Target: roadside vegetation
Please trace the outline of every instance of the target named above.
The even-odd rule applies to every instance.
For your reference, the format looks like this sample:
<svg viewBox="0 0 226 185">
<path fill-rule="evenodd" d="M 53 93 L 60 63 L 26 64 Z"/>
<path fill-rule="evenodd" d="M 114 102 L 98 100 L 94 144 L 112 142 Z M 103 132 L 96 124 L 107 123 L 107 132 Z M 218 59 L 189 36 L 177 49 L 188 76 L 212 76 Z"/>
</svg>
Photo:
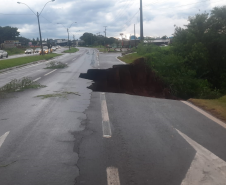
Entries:
<svg viewBox="0 0 226 185">
<path fill-rule="evenodd" d="M 63 68 L 68 67 L 68 65 L 64 63 L 56 61 L 53 61 L 45 65 L 47 66 L 46 69 L 59 69 Z"/>
<path fill-rule="evenodd" d="M 68 95 L 75 95 L 80 96 L 80 94 L 76 92 L 69 92 L 66 91 L 62 92 L 58 92 L 51 94 L 39 95 L 35 97 L 39 97 L 43 99 L 52 98 L 56 97 L 61 98 L 66 98 L 67 100 Z"/>
<path fill-rule="evenodd" d="M 225 122 L 226 120 L 226 96 L 224 96 L 218 99 L 189 99 L 189 101 L 198 106 L 206 110 L 214 115 L 220 119 L 224 120 Z"/>
<path fill-rule="evenodd" d="M 133 53 L 131 54 L 125 55 L 121 57 L 119 57 L 117 58 L 124 62 L 129 64 L 130 63 L 131 63 L 135 60 L 139 58 L 143 57 L 143 56 L 137 53 Z"/>
<path fill-rule="evenodd" d="M 5 49 L 3 50 L 7 51 L 9 56 L 19 54 L 24 54 L 24 53 L 27 48 L 8 48 L 10 49 Z"/>
<path fill-rule="evenodd" d="M 137 54 L 126 55 L 120 59 L 128 64 L 138 57 L 144 57 L 148 66 L 155 72 L 170 89 L 173 94 L 178 97 L 184 99 L 192 98 L 193 103 L 201 106 L 207 110 L 215 109 L 221 115 L 226 115 L 225 97 L 226 91 L 226 22 L 224 21 L 226 16 L 226 6 L 222 7 L 217 7 L 212 10 L 211 13 L 201 13 L 189 18 L 188 23 L 185 28 L 175 27 L 174 37 L 170 46 L 166 47 L 161 47 L 148 43 L 140 44 L 137 49 Z"/>
<path fill-rule="evenodd" d="M 71 47 L 70 50 L 65 50 L 64 53 L 74 53 L 80 50 L 77 48 Z"/>
<path fill-rule="evenodd" d="M 0 70 L 3 69 L 4 69 L 17 66 L 29 63 L 42 60 L 48 60 L 53 58 L 57 56 L 60 56 L 60 54 L 50 53 L 52 54 L 42 55 L 44 56 L 40 55 L 30 56 L 17 58 L 13 59 L 4 60 L 0 60 Z"/>
<path fill-rule="evenodd" d="M 27 77 L 23 77 L 25 78 L 19 79 L 20 80 L 15 79 L 11 81 L 7 84 L 0 88 L 0 95 L 4 95 L 6 93 L 21 91 L 25 90 L 26 89 L 34 89 L 46 87 L 47 86 L 42 85 L 37 82 L 34 82 L 31 78 Z"/>
</svg>

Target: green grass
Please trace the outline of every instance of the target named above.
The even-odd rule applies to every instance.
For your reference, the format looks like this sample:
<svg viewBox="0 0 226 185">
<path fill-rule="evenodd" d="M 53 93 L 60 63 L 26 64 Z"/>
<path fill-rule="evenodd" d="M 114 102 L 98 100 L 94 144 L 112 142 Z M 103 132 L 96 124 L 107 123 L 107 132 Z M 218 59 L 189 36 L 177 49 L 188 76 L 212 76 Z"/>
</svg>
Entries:
<svg viewBox="0 0 226 185">
<path fill-rule="evenodd" d="M 18 80 L 16 79 L 12 80 L 7 84 L 0 88 L 0 93 L 4 93 L 11 92 L 21 91 L 27 89 L 34 89 L 46 87 L 46 86 L 41 85 L 37 82 L 33 82 L 33 80 L 32 79 L 28 77 L 24 77 L 24 78 Z"/>
<path fill-rule="evenodd" d="M 24 54 L 24 53 L 26 49 L 27 48 L 8 48 L 10 49 L 5 49 L 3 50 L 7 51 L 9 56 L 11 55 L 20 54 Z"/>
<path fill-rule="evenodd" d="M 4 60 L 0 60 L 0 70 L 3 69 L 4 69 L 17 66 L 29 63 L 41 60 L 48 60 L 57 56 L 60 56 L 60 54 L 56 54 L 53 53 L 45 55 L 44 56 L 40 55 L 33 56 L 23 57 L 12 59 Z"/>
<path fill-rule="evenodd" d="M 142 57 L 142 56 L 136 53 L 131 53 L 133 54 L 124 55 L 126 56 L 118 57 L 118 59 L 119 59 L 126 63 L 131 63 L 135 60 Z"/>
<path fill-rule="evenodd" d="M 67 99 L 67 95 L 75 95 L 80 96 L 80 94 L 76 92 L 69 92 L 65 91 L 63 92 L 59 92 L 52 94 L 39 95 L 35 97 L 41 97 L 43 99 L 55 97 L 62 98 L 60 97 L 65 98 Z"/>
<path fill-rule="evenodd" d="M 224 121 L 226 121 L 226 95 L 218 99 L 189 99 L 189 101 L 202 108 L 207 111 L 211 113 L 215 116 Z"/>
<path fill-rule="evenodd" d="M 70 50 L 65 50 L 64 53 L 74 53 L 80 50 L 77 48 L 75 48 L 71 47 Z"/>
</svg>

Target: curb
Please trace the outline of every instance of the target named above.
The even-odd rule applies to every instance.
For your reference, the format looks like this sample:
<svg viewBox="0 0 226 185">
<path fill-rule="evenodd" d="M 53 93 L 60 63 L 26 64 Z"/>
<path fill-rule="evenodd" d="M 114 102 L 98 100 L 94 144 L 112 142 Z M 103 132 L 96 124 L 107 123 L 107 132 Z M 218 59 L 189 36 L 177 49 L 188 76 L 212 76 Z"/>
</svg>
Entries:
<svg viewBox="0 0 226 185">
<path fill-rule="evenodd" d="M 123 64 L 127 64 L 119 59 L 117 58 L 120 56 L 117 56 L 116 59 Z"/>
</svg>

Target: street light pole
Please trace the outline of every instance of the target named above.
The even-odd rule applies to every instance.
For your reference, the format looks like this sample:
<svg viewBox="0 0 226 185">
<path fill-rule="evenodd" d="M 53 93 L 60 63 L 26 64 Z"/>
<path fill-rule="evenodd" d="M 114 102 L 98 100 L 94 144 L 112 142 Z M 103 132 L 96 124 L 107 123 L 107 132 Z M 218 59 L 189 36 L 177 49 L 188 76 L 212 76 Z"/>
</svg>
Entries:
<svg viewBox="0 0 226 185">
<path fill-rule="evenodd" d="M 42 40 L 41 31 L 39 19 L 39 13 L 37 11 L 37 16 L 39 29 L 40 40 L 41 48 L 41 53 L 43 56 L 43 49 Z"/>
<path fill-rule="evenodd" d="M 68 42 L 69 50 L 70 50 L 69 37 L 69 29 L 67 27 L 68 37 Z"/>
<path fill-rule="evenodd" d="M 50 1 L 49 1 L 45 4 L 40 13 L 37 12 L 37 16 L 35 13 L 27 4 L 20 2 L 16 2 L 19 4 L 23 4 L 27 6 L 34 14 L 37 18 L 38 20 L 39 33 L 40 37 L 41 51 L 42 56 L 43 54 L 43 49 L 42 40 L 41 31 L 39 18 L 46 5 L 50 2 L 54 2 L 56 0 L 52 0 Z"/>
<path fill-rule="evenodd" d="M 63 27 L 67 29 L 68 35 L 68 42 L 69 50 L 70 50 L 69 37 L 69 30 L 72 25 L 75 23 L 76 23 L 78 22 L 74 22 L 70 25 L 71 26 L 67 28 L 62 24 L 63 23 L 58 23 L 56 24 L 61 24 Z"/>
</svg>

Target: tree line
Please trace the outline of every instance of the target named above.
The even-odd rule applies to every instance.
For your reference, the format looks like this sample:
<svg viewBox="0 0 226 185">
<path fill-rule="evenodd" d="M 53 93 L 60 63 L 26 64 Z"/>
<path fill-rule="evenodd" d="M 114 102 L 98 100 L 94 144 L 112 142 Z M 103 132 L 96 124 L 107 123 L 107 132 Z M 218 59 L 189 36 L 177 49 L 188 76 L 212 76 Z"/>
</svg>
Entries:
<svg viewBox="0 0 226 185">
<path fill-rule="evenodd" d="M 216 7 L 209 13 L 200 13 L 188 18 L 188 24 L 184 27 L 175 27 L 175 29 L 173 41 L 170 47 L 158 47 L 151 44 L 141 44 L 138 48 L 138 53 L 145 56 L 148 64 L 165 82 L 171 89 L 175 95 L 184 98 L 189 98 L 193 97 L 202 98 L 213 98 L 226 93 L 226 18 L 226 6 L 221 7 Z"/>
<path fill-rule="evenodd" d="M 80 38 L 80 39 L 84 41 L 83 45 L 93 46 L 93 45 L 97 46 L 100 45 L 104 46 L 109 45 L 116 43 L 118 43 L 118 40 L 116 38 L 112 37 L 109 38 L 102 35 L 96 35 L 91 33 L 87 33 L 87 32 L 83 34 Z"/>
</svg>

